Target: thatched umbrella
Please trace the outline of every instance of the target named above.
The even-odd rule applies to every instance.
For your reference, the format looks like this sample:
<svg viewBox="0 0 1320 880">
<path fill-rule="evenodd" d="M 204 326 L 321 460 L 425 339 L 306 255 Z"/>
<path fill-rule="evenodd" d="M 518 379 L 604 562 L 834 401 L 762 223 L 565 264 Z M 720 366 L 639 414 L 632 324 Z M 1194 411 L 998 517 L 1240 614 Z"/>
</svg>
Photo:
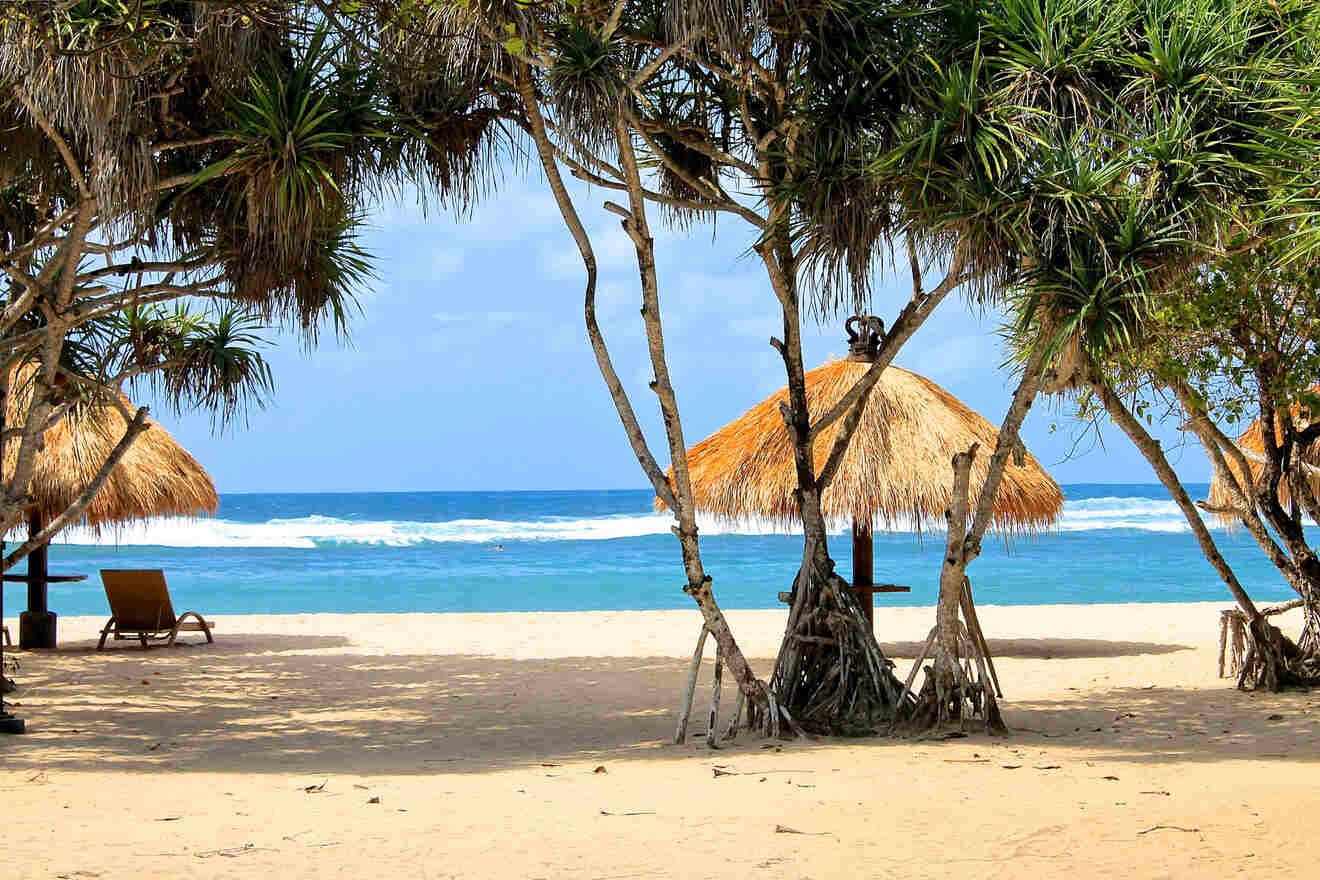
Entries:
<svg viewBox="0 0 1320 880">
<path fill-rule="evenodd" d="M 1236 444 L 1247 460 L 1251 473 L 1245 476 L 1231 457 L 1226 457 L 1228 465 L 1237 481 L 1250 492 L 1250 487 L 1259 476 L 1265 463 L 1262 421 L 1257 419 L 1237 438 Z M 1217 518 L 1225 524 L 1236 525 L 1238 521 L 1235 515 L 1227 511 L 1237 504 L 1223 481 L 1217 473 L 1211 483 L 1209 497 Z M 1315 441 L 1301 451 L 1301 463 L 1312 492 L 1320 498 L 1320 441 Z M 1286 508 L 1290 504 L 1291 496 L 1287 480 L 1281 480 L 1278 489 L 1279 503 Z M 1292 407 L 1292 419 L 1302 429 L 1309 423 L 1299 404 Z M 1282 443 L 1282 425 L 1276 425 L 1276 443 Z"/>
<path fill-rule="evenodd" d="M 828 518 L 852 518 L 854 587 L 872 587 L 872 526 L 915 528 L 942 521 L 952 497 L 951 456 L 977 442 L 985 453 L 976 458 L 971 475 L 972 498 L 978 493 L 999 434 L 996 428 L 932 381 L 898 367 L 888 366 L 871 392 L 859 425 L 831 484 L 822 497 L 822 509 Z M 792 442 L 779 409 L 789 398 L 785 387 L 689 450 L 688 458 L 697 508 L 729 520 L 756 516 L 784 524 L 798 517 L 794 494 L 797 484 Z M 993 528 L 1009 534 L 1043 529 L 1056 521 L 1064 499 L 1057 484 L 1030 454 L 1023 454 L 1021 464 L 1009 463 L 993 508 Z M 871 367 L 868 357 L 851 355 L 846 359 L 833 361 L 805 374 L 807 397 L 812 421 L 826 413 Z M 843 418 L 818 436 L 812 449 L 818 468 L 827 458 Z M 863 610 L 871 605 L 867 595 Z"/>
<path fill-rule="evenodd" d="M 134 440 L 78 522 L 99 534 L 101 527 L 166 515 L 198 515 L 215 512 L 219 502 L 212 480 L 201 466 L 165 429 L 148 419 L 149 428 Z M 124 433 L 127 424 L 119 408 L 108 402 L 80 404 L 45 433 L 43 450 L 37 456 L 29 492 L 35 502 L 27 509 L 29 536 L 35 535 L 73 503 L 85 487 L 89 485 Z M 28 610 L 19 621 L 21 647 L 55 647 L 55 615 L 47 611 L 47 552 L 44 546 L 28 554 L 28 575 L 5 577 L 28 582 Z M 6 417 L 8 424 L 22 424 L 32 387 L 25 369 L 12 375 Z M 18 442 L 9 442 L 5 445 L 4 470 L 9 473 L 16 464 Z M 132 404 L 121 394 L 120 401 L 132 412 Z"/>
</svg>

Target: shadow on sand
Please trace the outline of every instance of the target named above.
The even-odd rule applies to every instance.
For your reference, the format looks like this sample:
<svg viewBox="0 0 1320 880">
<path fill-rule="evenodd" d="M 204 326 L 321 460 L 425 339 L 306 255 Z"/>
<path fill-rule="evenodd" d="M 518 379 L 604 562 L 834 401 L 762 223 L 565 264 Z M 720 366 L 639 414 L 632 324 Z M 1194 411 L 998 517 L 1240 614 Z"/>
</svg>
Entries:
<svg viewBox="0 0 1320 880">
<path fill-rule="evenodd" d="M 667 747 L 686 661 L 673 658 L 571 658 L 516 660 L 474 656 L 347 653 L 345 637 L 228 634 L 213 645 L 96 651 L 90 642 L 54 652 L 21 654 L 20 690 L 11 700 L 31 731 L 26 737 L 0 737 L 0 757 L 9 768 L 163 770 L 221 772 L 351 772 L 381 774 L 479 772 L 543 761 L 689 757 L 702 746 Z M 1075 746 L 1106 751 L 1112 759 L 1214 761 L 1248 757 L 1320 761 L 1320 728 L 1309 713 L 1320 706 L 1309 694 L 1257 695 L 1238 693 L 1227 683 L 1216 689 L 1119 688 L 1087 694 L 1087 699 L 1005 703 L 1014 745 Z M 1184 650 L 1177 646 L 1060 639 L 992 642 L 999 657 L 1112 657 Z M 907 739 L 849 740 L 878 748 L 908 748 Z M 765 743 L 746 734 L 730 751 L 756 750 Z M 705 697 L 700 693 L 694 728 L 700 731 Z M 794 744 L 789 748 L 829 748 L 832 743 Z M 1140 678 L 1140 660 L 1133 662 L 1133 678 Z"/>
<path fill-rule="evenodd" d="M 1048 659 L 1101 658 L 1171 653 L 1195 649 L 1188 645 L 1082 639 L 1049 638 L 1043 639 L 991 639 L 987 641 L 993 658 L 1025 658 Z M 914 659 L 920 654 L 923 644 L 918 642 L 882 642 L 882 647 L 890 658 Z"/>
</svg>

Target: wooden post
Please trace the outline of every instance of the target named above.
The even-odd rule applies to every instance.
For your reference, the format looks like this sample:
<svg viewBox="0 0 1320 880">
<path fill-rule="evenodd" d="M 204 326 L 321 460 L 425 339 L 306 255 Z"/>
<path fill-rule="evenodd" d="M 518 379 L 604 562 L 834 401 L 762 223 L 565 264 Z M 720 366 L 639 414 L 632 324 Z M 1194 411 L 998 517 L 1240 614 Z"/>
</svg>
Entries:
<svg viewBox="0 0 1320 880">
<path fill-rule="evenodd" d="M 27 558 L 28 584 L 28 610 L 19 616 L 20 647 L 24 649 L 55 649 L 57 640 L 56 629 L 56 615 L 48 610 L 48 581 L 47 546 L 43 545 L 30 553 Z M 44 526 L 40 512 L 33 509 L 28 516 L 29 539 L 40 533 Z"/>
<path fill-rule="evenodd" d="M 873 539 L 870 519 L 860 523 L 854 517 L 852 521 L 853 557 L 853 570 L 852 585 L 854 589 L 854 595 L 858 602 L 869 626 L 874 628 L 873 592 L 856 588 L 873 586 Z"/>
<path fill-rule="evenodd" d="M 694 697 L 697 677 L 699 672 L 704 650 L 704 646 L 710 631 L 703 622 L 695 650 L 690 664 L 673 743 L 677 745 L 685 744 L 687 737 L 687 729 Z"/>
<path fill-rule="evenodd" d="M 27 585 L 28 601 L 28 613 L 44 613 L 48 612 L 47 592 L 48 558 L 47 553 L 48 547 L 44 545 L 28 553 L 27 562 L 27 571 L 30 579 Z M 28 534 L 30 539 L 41 532 L 43 525 L 40 510 L 34 509 L 28 513 Z"/>
<path fill-rule="evenodd" d="M 718 738 L 718 715 L 721 693 L 722 679 L 723 656 L 717 644 L 712 686 L 712 695 L 706 737 L 706 742 L 709 748 L 717 748 Z"/>
</svg>

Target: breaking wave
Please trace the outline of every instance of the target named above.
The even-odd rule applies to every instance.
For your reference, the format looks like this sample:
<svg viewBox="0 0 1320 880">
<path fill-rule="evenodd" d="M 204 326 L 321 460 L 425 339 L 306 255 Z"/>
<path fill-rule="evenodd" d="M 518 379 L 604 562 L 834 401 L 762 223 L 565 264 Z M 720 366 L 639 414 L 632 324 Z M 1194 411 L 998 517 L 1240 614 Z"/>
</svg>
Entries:
<svg viewBox="0 0 1320 880">
<path fill-rule="evenodd" d="M 667 516 L 648 513 L 581 518 L 551 517 L 521 521 L 485 519 L 460 519 L 438 522 L 380 520 L 353 520 L 317 515 L 252 522 L 217 519 L 164 518 L 107 530 L 97 538 L 84 529 L 70 529 L 56 543 L 84 545 L 194 547 L 311 548 L 323 545 L 353 545 L 403 547 L 426 544 L 534 541 L 590 541 L 668 534 L 673 521 Z M 1173 501 L 1133 497 L 1106 497 L 1067 501 L 1057 529 L 1066 533 L 1123 529 L 1165 533 L 1189 530 Z M 731 523 L 712 520 L 700 522 L 702 535 L 741 535 L 792 534 L 795 529 L 770 522 L 751 520 Z M 847 523 L 833 523 L 833 532 L 845 532 Z"/>
</svg>

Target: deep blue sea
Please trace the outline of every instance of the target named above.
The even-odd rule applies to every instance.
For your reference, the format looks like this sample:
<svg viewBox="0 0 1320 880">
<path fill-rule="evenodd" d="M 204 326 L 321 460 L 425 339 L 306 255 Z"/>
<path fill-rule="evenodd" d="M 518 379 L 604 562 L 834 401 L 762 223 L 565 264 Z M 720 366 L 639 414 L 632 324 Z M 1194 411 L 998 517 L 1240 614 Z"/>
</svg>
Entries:
<svg viewBox="0 0 1320 880">
<path fill-rule="evenodd" d="M 50 547 L 50 572 L 90 574 L 87 582 L 50 585 L 50 609 L 64 615 L 108 615 L 98 568 L 164 568 L 177 608 L 195 608 L 206 613 L 435 612 L 690 608 L 671 520 L 652 512 L 650 491 L 225 494 L 216 518 L 159 520 L 93 536 L 74 529 Z M 991 538 L 970 570 L 978 604 L 1011 604 L 1230 601 L 1225 589 L 1201 554 L 1180 513 L 1159 485 L 1064 485 L 1067 500 L 1060 524 L 1048 533 L 1010 543 Z M 801 537 L 762 524 L 702 522 L 702 553 L 720 602 L 725 608 L 773 608 L 779 591 L 789 589 L 800 557 Z M 931 605 L 936 599 L 943 535 L 928 531 L 920 538 L 910 533 L 877 533 L 875 540 L 875 580 L 913 585 L 911 594 L 877 595 L 877 605 Z M 1288 599 L 1292 594 L 1246 533 L 1215 530 L 1224 551 L 1255 599 Z M 845 578 L 851 567 L 851 544 L 842 522 L 830 550 Z M 12 618 L 26 604 L 23 585 L 5 587 L 5 613 Z M 1205 497 L 1205 485 L 1188 487 L 1194 497 Z"/>
</svg>

